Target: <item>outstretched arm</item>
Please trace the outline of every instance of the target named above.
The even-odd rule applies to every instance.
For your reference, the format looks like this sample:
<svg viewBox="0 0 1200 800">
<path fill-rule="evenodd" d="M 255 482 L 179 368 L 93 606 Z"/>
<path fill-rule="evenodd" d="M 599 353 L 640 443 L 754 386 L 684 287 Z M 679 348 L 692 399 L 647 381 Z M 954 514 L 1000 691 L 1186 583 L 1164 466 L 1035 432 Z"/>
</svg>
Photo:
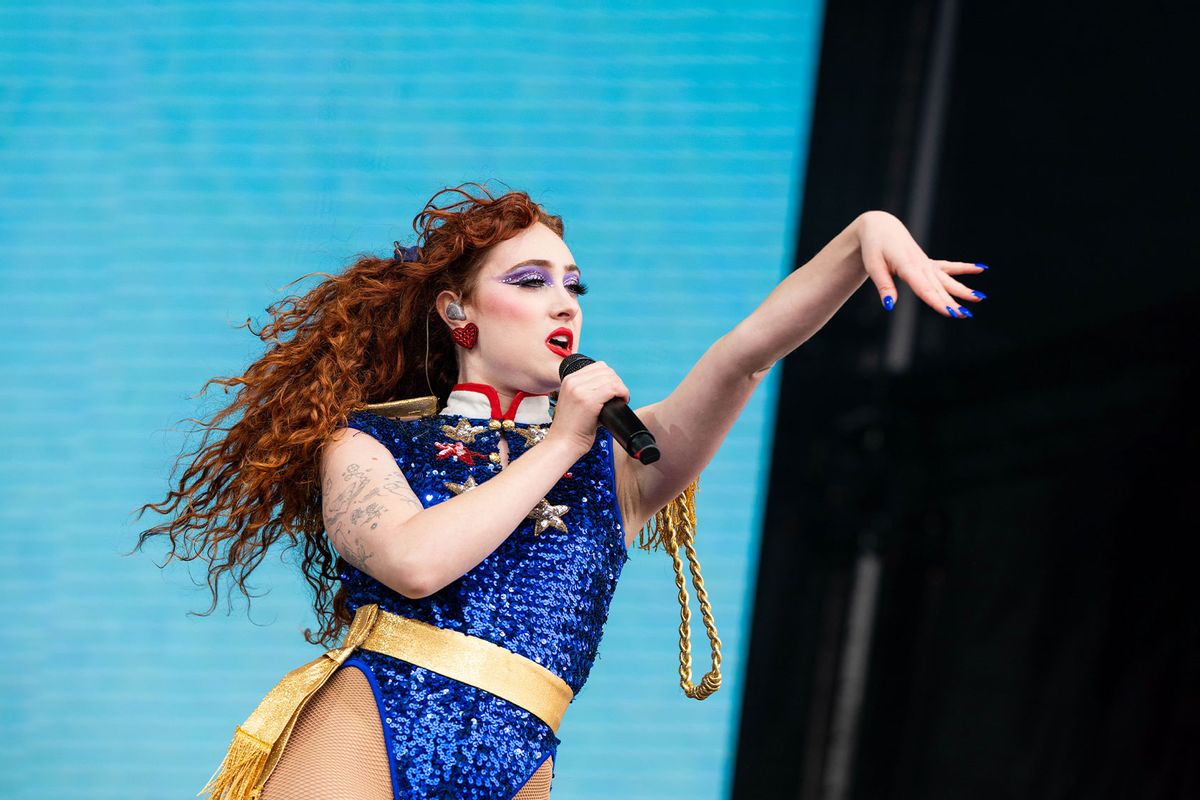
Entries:
<svg viewBox="0 0 1200 800">
<path fill-rule="evenodd" d="M 655 436 L 663 456 L 656 462 L 646 466 L 617 449 L 618 486 L 624 486 L 624 508 L 628 509 L 627 544 L 646 521 L 683 490 L 706 468 L 759 382 L 772 365 L 817 333 L 869 276 L 875 284 L 884 307 L 890 310 L 897 295 L 892 276 L 902 277 L 918 297 L 947 317 L 960 317 L 949 308 L 961 306 L 952 297 L 977 303 L 981 297 L 949 275 L 982 272 L 983 268 L 970 263 L 929 260 L 896 217 L 880 210 L 862 213 L 805 264 L 781 281 L 755 310 L 709 348 L 667 398 L 636 410 L 637 415 Z"/>
</svg>

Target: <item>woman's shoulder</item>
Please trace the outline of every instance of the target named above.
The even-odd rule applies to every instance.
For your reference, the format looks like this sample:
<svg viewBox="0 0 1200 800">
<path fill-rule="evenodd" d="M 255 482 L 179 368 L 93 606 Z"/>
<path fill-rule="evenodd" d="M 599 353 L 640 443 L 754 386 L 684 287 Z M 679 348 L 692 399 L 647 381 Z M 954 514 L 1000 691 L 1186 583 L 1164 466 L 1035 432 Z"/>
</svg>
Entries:
<svg viewBox="0 0 1200 800">
<path fill-rule="evenodd" d="M 436 418 L 437 404 L 435 396 L 361 404 L 347 413 L 346 426 L 365 432 L 386 444 L 397 439 L 399 434 L 411 428 L 427 423 Z"/>
</svg>

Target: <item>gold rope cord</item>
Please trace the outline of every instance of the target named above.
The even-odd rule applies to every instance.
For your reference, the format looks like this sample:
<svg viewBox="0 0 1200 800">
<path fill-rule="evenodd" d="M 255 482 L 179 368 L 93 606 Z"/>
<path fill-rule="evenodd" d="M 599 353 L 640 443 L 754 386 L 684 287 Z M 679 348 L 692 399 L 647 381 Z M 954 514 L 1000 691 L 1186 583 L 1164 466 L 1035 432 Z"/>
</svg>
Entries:
<svg viewBox="0 0 1200 800">
<path fill-rule="evenodd" d="M 721 661 L 720 643 L 707 594 L 705 590 L 694 545 L 696 529 L 695 497 L 698 487 L 698 477 L 686 489 L 659 511 L 641 530 L 637 546 L 649 552 L 661 545 L 672 557 L 681 608 L 680 642 L 680 684 L 686 696 L 699 700 L 705 699 L 717 690 L 721 683 L 720 665 Z M 690 612 L 681 559 L 678 550 L 683 546 L 689 563 L 705 629 L 711 646 L 712 669 L 703 677 L 698 685 L 691 684 L 692 673 L 690 639 Z"/>
</svg>

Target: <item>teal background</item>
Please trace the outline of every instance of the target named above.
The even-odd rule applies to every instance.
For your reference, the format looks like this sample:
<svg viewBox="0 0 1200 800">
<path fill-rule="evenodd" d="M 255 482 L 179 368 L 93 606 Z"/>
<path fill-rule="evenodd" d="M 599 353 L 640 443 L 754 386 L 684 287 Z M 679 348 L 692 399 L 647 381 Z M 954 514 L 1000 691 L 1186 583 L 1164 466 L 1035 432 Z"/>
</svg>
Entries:
<svg viewBox="0 0 1200 800">
<path fill-rule="evenodd" d="M 173 564 L 160 571 L 162 546 L 125 558 L 137 531 L 162 519 L 131 514 L 142 503 L 163 499 L 176 455 L 195 446 L 186 417 L 209 418 L 225 398 L 219 387 L 195 396 L 208 377 L 238 375 L 263 345 L 239 325 L 291 291 L 284 285 L 310 270 L 339 271 L 359 252 L 390 253 L 392 239 L 413 243 L 412 218 L 436 190 L 472 179 L 524 190 L 566 220 L 566 240 L 586 274 L 585 341 L 625 379 L 637 406 L 663 398 L 711 343 L 755 307 L 792 265 L 821 25 L 820 2 L 670 3 L 83 3 L 59 3 L 0 8 L 0 267 L 6 312 L 0 318 L 3 459 L 0 500 L 4 664 L 0 669 L 0 797 L 158 798 L 194 796 L 219 762 L 235 727 L 284 673 L 320 654 L 299 633 L 314 622 L 307 590 L 292 566 L 270 558 L 251 580 L 257 594 L 248 616 L 240 594 L 208 616 L 203 568 Z M 678 684 L 678 604 L 669 556 L 636 550 L 621 579 L 596 667 L 562 724 L 554 798 L 718 798 L 729 794 L 778 369 L 768 375 L 700 481 L 698 551 L 723 646 L 723 688 L 701 704 L 684 697 Z M 695 681 L 709 668 L 708 647 L 691 587 Z"/>
</svg>

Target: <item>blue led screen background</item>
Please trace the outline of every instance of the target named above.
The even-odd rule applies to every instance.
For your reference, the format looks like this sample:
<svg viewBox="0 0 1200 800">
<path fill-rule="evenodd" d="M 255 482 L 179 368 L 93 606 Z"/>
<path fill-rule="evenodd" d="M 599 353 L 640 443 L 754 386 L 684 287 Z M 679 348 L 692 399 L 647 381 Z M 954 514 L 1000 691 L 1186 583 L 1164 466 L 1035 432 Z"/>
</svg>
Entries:
<svg viewBox="0 0 1200 800">
<path fill-rule="evenodd" d="M 284 286 L 309 271 L 337 272 L 359 252 L 390 253 L 392 240 L 413 243 L 412 218 L 434 191 L 471 180 L 524 190 L 566 221 L 566 239 L 589 282 L 582 349 L 621 373 L 637 406 L 663 398 L 711 343 L 751 311 L 791 267 L 821 25 L 821 3 L 613 3 L 580 7 L 551 3 L 111 3 L 30 4 L 0 8 L 0 262 L 7 303 L 0 320 L 5 394 L 0 420 L 7 449 L 0 488 L 7 654 L 2 680 L 0 794 L 12 798 L 149 798 L 193 796 L 220 761 L 234 728 L 284 673 L 320 654 L 300 633 L 314 623 L 308 592 L 291 562 L 269 557 L 250 582 L 257 594 L 248 613 L 239 593 L 209 616 L 188 616 L 210 604 L 200 564 L 159 567 L 162 546 L 125 558 L 139 530 L 162 519 L 131 514 L 143 502 L 162 500 L 175 456 L 196 444 L 187 417 L 207 418 L 227 400 L 218 387 L 196 396 L 208 377 L 237 375 L 262 352 L 262 343 L 240 325 L 298 287 Z M 704 703 L 686 699 L 678 687 L 678 606 L 670 557 L 636 550 L 621 578 L 596 667 L 561 725 L 555 798 L 720 798 L 729 791 L 776 380 L 772 372 L 761 386 L 700 482 L 698 549 L 724 650 L 724 687 Z M 709 668 L 708 649 L 693 592 L 694 680 Z"/>
</svg>

